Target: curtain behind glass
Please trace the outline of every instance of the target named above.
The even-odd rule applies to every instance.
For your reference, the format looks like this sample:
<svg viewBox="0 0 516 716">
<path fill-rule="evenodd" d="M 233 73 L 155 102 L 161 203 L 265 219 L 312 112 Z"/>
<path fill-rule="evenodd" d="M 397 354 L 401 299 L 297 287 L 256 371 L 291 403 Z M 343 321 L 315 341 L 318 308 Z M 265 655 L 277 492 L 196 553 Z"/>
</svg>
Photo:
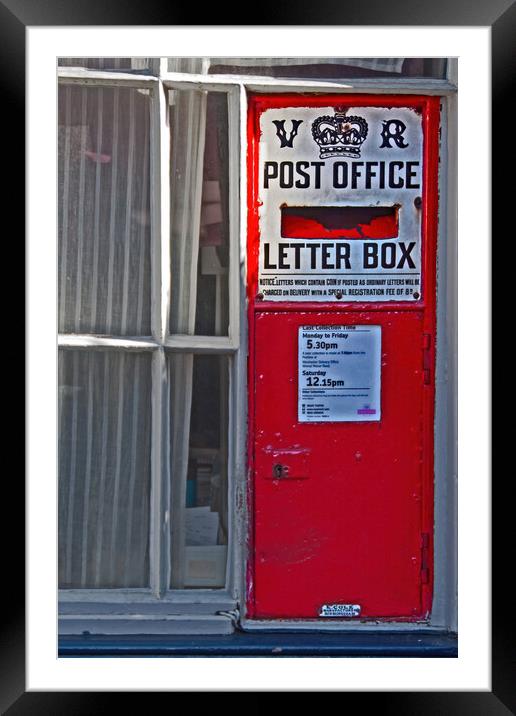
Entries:
<svg viewBox="0 0 516 716">
<path fill-rule="evenodd" d="M 229 289 L 228 284 L 229 262 L 229 166 L 228 101 L 226 93 L 191 90 L 177 90 L 170 93 L 171 157 L 171 301 L 170 334 L 207 335 L 228 335 L 229 321 Z"/>
<path fill-rule="evenodd" d="M 378 77 L 382 76 L 395 78 L 406 77 L 428 77 L 443 79 L 446 75 L 446 58 L 424 58 L 420 57 L 406 58 L 372 58 L 362 57 L 348 58 L 344 57 L 324 58 L 291 58 L 287 57 L 273 58 L 261 57 L 255 58 L 243 57 L 211 57 L 209 61 L 208 73 L 213 74 L 221 73 L 304 79 L 334 79 Z"/>
<path fill-rule="evenodd" d="M 150 230 L 149 173 L 149 90 L 122 88 L 64 85 L 59 88 L 58 162 L 59 226 L 59 332 L 125 335 L 150 335 Z"/>
<path fill-rule="evenodd" d="M 228 451 L 228 356 L 171 354 L 169 360 L 170 404 L 184 404 L 185 387 L 183 383 L 185 360 L 193 362 L 188 389 L 188 405 L 182 414 L 174 413 L 180 422 L 172 425 L 171 441 L 172 445 L 171 545 L 172 549 L 171 587 L 175 589 L 192 588 L 222 588 L 225 584 L 228 535 L 228 492 L 227 473 Z"/>
<path fill-rule="evenodd" d="M 63 350 L 59 356 L 59 494 L 58 521 L 59 587 L 64 588 L 142 587 L 149 586 L 150 429 L 151 421 L 151 355 L 98 350 L 94 352 Z"/>
<path fill-rule="evenodd" d="M 137 57 L 128 57 L 124 58 L 116 57 L 62 57 L 58 59 L 58 67 L 81 67 L 93 70 L 136 72 L 143 74 L 157 74 L 159 71 L 159 58 Z"/>
<path fill-rule="evenodd" d="M 175 334 L 193 334 L 195 327 L 197 284 L 197 270 L 199 251 L 199 236 L 201 220 L 201 202 L 203 182 L 203 165 L 205 141 L 206 115 L 206 92 L 194 90 L 174 91 L 170 96 L 173 101 L 171 110 L 171 305 L 170 333 Z"/>
</svg>

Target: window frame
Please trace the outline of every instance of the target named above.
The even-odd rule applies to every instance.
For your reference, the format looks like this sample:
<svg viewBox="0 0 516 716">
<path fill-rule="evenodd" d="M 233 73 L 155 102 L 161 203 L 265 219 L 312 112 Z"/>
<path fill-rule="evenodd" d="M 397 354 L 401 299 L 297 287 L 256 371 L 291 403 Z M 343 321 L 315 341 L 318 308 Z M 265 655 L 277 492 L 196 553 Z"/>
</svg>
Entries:
<svg viewBox="0 0 516 716">
<path fill-rule="evenodd" d="M 150 587 L 134 589 L 59 589 L 59 634 L 79 634 L 86 630 L 99 634 L 163 633 L 231 633 L 240 616 L 239 611 L 244 600 L 247 527 L 247 329 L 246 320 L 247 166 L 247 93 L 303 92 L 428 94 L 441 96 L 443 104 L 441 150 L 438 254 L 444 259 L 438 285 L 438 346 L 436 366 L 437 401 L 453 403 L 456 395 L 456 346 L 443 338 L 456 335 L 456 228 L 453 209 L 456 199 L 457 157 L 453 146 L 456 118 L 456 59 L 448 58 L 446 79 L 410 78 L 373 78 L 336 81 L 284 79 L 238 75 L 187 74 L 168 71 L 168 58 L 159 58 L 157 75 L 65 67 L 57 67 L 59 85 L 76 84 L 84 86 L 131 87 L 150 90 L 151 315 L 151 336 L 101 336 L 89 334 L 58 334 L 58 349 L 152 351 L 152 362 Z M 226 93 L 228 100 L 230 264 L 228 276 L 229 304 L 228 336 L 200 336 L 169 333 L 170 283 L 170 144 L 168 90 L 191 89 Z M 228 435 L 228 551 L 225 588 L 215 589 L 170 589 L 170 536 L 165 540 L 161 527 L 167 519 L 171 489 L 168 430 L 171 409 L 167 374 L 167 352 L 229 356 Z M 451 477 L 456 471 L 454 410 L 436 410 L 435 528 L 442 536 L 440 543 L 436 538 L 434 606 L 426 630 L 456 629 L 456 559 L 448 555 L 456 524 L 456 497 Z M 344 631 L 357 628 L 356 624 L 317 624 L 317 630 Z M 422 629 L 422 625 L 390 622 L 379 629 L 402 630 Z M 274 624 L 244 622 L 244 629 L 275 629 Z M 284 629 L 305 630 L 315 628 L 309 623 L 281 624 Z M 446 457 L 437 460 L 439 439 L 445 448 Z M 377 630 L 379 625 L 360 624 L 360 630 Z"/>
<path fill-rule="evenodd" d="M 94 611 L 100 614 L 108 611 L 129 613 L 135 610 L 150 614 L 158 601 L 162 606 L 160 613 L 174 613 L 173 604 L 199 606 L 194 611 L 205 613 L 204 603 L 209 604 L 216 610 L 230 610 L 235 607 L 232 569 L 227 568 L 225 588 L 169 589 L 171 541 L 169 531 L 162 529 L 167 522 L 172 488 L 168 441 L 171 407 L 168 380 L 168 356 L 172 353 L 225 355 L 229 356 L 229 404 L 233 403 L 234 384 L 237 378 L 236 357 L 239 350 L 240 315 L 239 238 L 240 233 L 239 188 L 239 90 L 233 86 L 210 87 L 210 91 L 219 91 L 226 94 L 228 105 L 229 181 L 229 264 L 228 279 L 229 301 L 229 323 L 227 336 L 212 336 L 173 334 L 169 333 L 170 289 L 170 194 L 171 186 L 168 88 L 158 78 L 124 73 L 58 68 L 60 86 L 76 85 L 84 87 L 127 87 L 149 90 L 150 134 L 151 294 L 151 336 L 131 336 L 58 333 L 58 350 L 143 351 L 152 353 L 150 543 L 150 586 L 145 588 L 74 589 L 59 589 L 61 633 L 69 632 L 69 615 Z M 232 504 L 235 451 L 232 443 L 228 449 L 228 502 Z M 229 537 L 227 564 L 232 564 L 233 511 L 229 508 Z M 228 433 L 234 433 L 231 409 Z M 192 89 L 179 83 L 175 89 Z"/>
</svg>

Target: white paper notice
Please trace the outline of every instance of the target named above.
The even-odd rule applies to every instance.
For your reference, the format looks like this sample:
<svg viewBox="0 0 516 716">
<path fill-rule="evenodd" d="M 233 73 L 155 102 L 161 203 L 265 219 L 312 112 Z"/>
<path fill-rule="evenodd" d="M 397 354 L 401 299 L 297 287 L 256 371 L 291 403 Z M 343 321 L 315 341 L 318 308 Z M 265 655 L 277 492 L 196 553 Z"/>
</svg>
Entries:
<svg viewBox="0 0 516 716">
<path fill-rule="evenodd" d="M 346 422 L 378 421 L 381 417 L 380 397 L 381 389 L 381 326 L 353 325 L 349 326 L 301 326 L 299 330 L 298 353 L 298 421 L 303 422 Z"/>
<path fill-rule="evenodd" d="M 212 512 L 209 506 L 193 507 L 185 509 L 186 545 L 193 546 L 216 545 L 219 522 L 219 516 L 217 512 Z"/>
</svg>

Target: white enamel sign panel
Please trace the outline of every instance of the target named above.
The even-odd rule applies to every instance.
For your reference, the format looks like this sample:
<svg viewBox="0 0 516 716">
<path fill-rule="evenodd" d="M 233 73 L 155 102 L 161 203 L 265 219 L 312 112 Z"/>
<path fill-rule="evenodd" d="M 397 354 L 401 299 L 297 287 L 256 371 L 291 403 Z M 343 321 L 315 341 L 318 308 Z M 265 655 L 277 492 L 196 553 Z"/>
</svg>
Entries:
<svg viewBox="0 0 516 716">
<path fill-rule="evenodd" d="M 381 326 L 354 325 L 350 326 L 300 326 L 298 340 L 298 422 L 351 422 L 378 421 L 381 417 L 380 395 L 381 391 Z"/>
<path fill-rule="evenodd" d="M 421 114 L 409 107 L 292 107 L 267 109 L 260 115 L 259 184 L 259 291 L 266 301 L 412 301 L 420 299 L 421 288 L 421 203 L 423 175 L 423 142 Z"/>
</svg>

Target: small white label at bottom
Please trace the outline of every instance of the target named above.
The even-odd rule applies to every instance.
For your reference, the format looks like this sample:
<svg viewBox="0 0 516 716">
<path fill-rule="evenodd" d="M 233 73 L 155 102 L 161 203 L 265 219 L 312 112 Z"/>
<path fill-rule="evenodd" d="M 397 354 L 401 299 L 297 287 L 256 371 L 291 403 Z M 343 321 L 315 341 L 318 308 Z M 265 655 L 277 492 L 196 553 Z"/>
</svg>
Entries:
<svg viewBox="0 0 516 716">
<path fill-rule="evenodd" d="M 321 606 L 319 616 L 324 617 L 355 617 L 360 615 L 361 608 L 360 605 L 348 604 L 332 604 L 326 605 L 327 604 Z"/>
</svg>

